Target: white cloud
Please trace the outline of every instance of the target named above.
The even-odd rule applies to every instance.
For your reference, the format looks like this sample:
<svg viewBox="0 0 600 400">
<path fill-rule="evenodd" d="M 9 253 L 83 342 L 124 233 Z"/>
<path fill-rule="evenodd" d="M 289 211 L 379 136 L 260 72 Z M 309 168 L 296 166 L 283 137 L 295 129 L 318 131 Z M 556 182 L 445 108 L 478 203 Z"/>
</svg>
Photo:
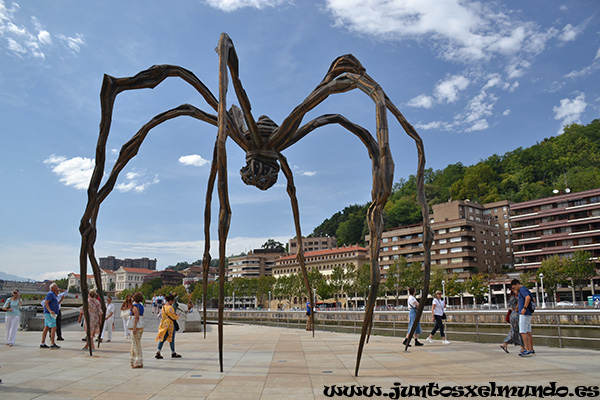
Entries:
<svg viewBox="0 0 600 400">
<path fill-rule="evenodd" d="M 302 172 L 303 177 L 304 176 L 308 176 L 311 177 L 316 175 L 318 173 L 315 171 L 306 171 Z"/>
<path fill-rule="evenodd" d="M 432 41 L 432 46 L 441 58 L 468 63 L 475 61 L 489 59 L 495 55 L 514 55 L 522 52 L 535 54 L 543 49 L 546 42 L 555 32 L 543 32 L 535 23 L 518 20 L 513 13 L 496 10 L 497 3 L 457 0 L 440 1 L 436 0 L 326 0 L 326 7 L 335 19 L 335 25 L 357 33 L 370 35 L 387 40 L 423 39 Z"/>
<path fill-rule="evenodd" d="M 558 35 L 558 39 L 563 42 L 567 42 L 575 40 L 586 28 L 589 23 L 591 22 L 594 17 L 589 17 L 578 25 L 577 26 L 573 26 L 570 24 L 565 25 L 562 30 L 560 34 Z"/>
<path fill-rule="evenodd" d="M 587 106 L 584 93 L 579 93 L 576 98 L 572 99 L 566 98 L 560 100 L 560 105 L 553 107 L 554 115 L 554 119 L 558 120 L 562 120 L 561 125 L 562 126 L 568 125 L 574 123 L 579 123 L 579 119 L 581 115 L 585 110 Z"/>
<path fill-rule="evenodd" d="M 274 7 L 283 4 L 287 0 L 205 0 L 205 3 L 212 7 L 219 9 L 223 11 L 228 12 L 234 11 L 243 8 L 251 8 L 262 9 L 268 7 Z"/>
<path fill-rule="evenodd" d="M 502 114 L 503 116 L 507 116 L 510 115 L 511 112 L 510 109 L 506 109 Z"/>
<path fill-rule="evenodd" d="M 434 99 L 433 97 L 422 94 L 408 101 L 407 104 L 408 106 L 420 108 L 424 108 L 428 109 L 432 107 L 434 103 Z"/>
<path fill-rule="evenodd" d="M 569 73 L 565 75 L 565 77 L 573 79 L 585 76 L 590 74 L 599 69 L 600 69 L 600 47 L 596 52 L 595 56 L 592 63 L 590 65 L 586 66 L 579 70 L 574 70 Z"/>
<path fill-rule="evenodd" d="M 189 155 L 180 157 L 178 161 L 182 164 L 187 165 L 200 167 L 205 165 L 209 163 L 209 161 L 196 154 L 192 154 L 194 155 Z"/>
<path fill-rule="evenodd" d="M 29 18 L 30 22 L 26 23 L 21 22 L 18 17 L 19 7 L 18 3 L 12 3 L 8 8 L 4 0 L 0 0 L 0 39 L 3 39 L 7 43 L 6 47 L 10 53 L 21 58 L 26 58 L 30 57 L 40 59 L 45 59 L 47 51 L 51 49 L 53 44 L 52 35 L 34 15 Z M 81 47 L 85 42 L 82 36 L 78 34 L 73 37 L 69 37 L 62 35 L 57 35 L 66 46 L 74 52 L 79 52 Z"/>
<path fill-rule="evenodd" d="M 293 171 L 297 174 L 302 176 L 306 176 L 311 177 L 316 175 L 318 173 L 315 171 L 307 171 L 300 168 L 299 166 L 295 165 L 293 167 Z"/>
<path fill-rule="evenodd" d="M 426 124 L 420 123 L 415 124 L 415 127 L 419 129 L 420 130 L 424 130 L 441 129 L 444 127 L 444 123 L 440 121 L 433 121 Z"/>
<path fill-rule="evenodd" d="M 144 173 L 136 172 L 129 172 L 125 174 L 125 181 L 116 185 L 115 188 L 121 192 L 129 192 L 144 193 L 149 186 L 159 183 L 160 181 L 157 174 L 151 179 L 146 178 Z"/>
<path fill-rule="evenodd" d="M 594 60 L 596 60 L 600 59 L 600 48 L 598 48 L 598 49 L 595 56 Z"/>
<path fill-rule="evenodd" d="M 47 159 L 43 163 L 53 166 L 51 170 L 61 178 L 59 180 L 68 186 L 73 186 L 77 189 L 84 190 L 88 188 L 94 167 L 94 160 L 92 159 L 80 157 L 76 157 L 69 159 L 63 156 L 52 155 Z"/>
<path fill-rule="evenodd" d="M 439 83 L 436 87 L 434 91 L 434 95 L 439 102 L 443 102 L 452 103 L 457 101 L 459 92 L 467 88 L 470 82 L 466 77 L 459 75 L 454 75 L 443 81 Z"/>
<path fill-rule="evenodd" d="M 172 264 L 185 260 L 196 260 L 204 253 L 204 240 L 197 241 L 149 242 L 115 242 L 99 243 L 99 246 L 110 247 L 113 254 L 120 254 L 124 257 L 134 256 L 138 254 L 151 254 L 158 259 L 160 263 L 165 265 Z M 291 238 L 287 236 L 276 237 L 231 237 L 227 239 L 226 250 L 226 254 L 231 255 L 240 253 L 259 248 L 269 239 L 273 239 L 282 243 L 285 243 Z M 210 240 L 211 249 L 210 253 L 213 258 L 218 258 L 218 250 L 219 244 L 218 240 Z"/>
</svg>

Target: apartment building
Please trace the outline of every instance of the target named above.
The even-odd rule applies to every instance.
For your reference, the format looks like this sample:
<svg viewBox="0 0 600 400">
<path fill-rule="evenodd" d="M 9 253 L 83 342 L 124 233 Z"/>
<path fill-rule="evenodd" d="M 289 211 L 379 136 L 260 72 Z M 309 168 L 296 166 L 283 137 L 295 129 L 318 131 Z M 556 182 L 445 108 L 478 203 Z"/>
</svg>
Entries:
<svg viewBox="0 0 600 400">
<path fill-rule="evenodd" d="M 182 273 L 169 269 L 158 271 L 154 271 L 142 277 L 144 283 L 157 278 L 161 279 L 163 286 L 176 286 L 181 285 L 183 280 L 185 276 Z"/>
<path fill-rule="evenodd" d="M 285 255 L 286 254 L 284 249 L 256 249 L 249 252 L 247 255 L 229 258 L 228 265 L 228 279 L 239 277 L 248 278 L 257 278 L 261 276 L 267 276 L 272 274 L 272 269 L 275 264 L 275 260 Z"/>
<path fill-rule="evenodd" d="M 139 268 L 143 269 L 156 270 L 157 260 L 144 257 L 137 259 L 132 259 L 128 258 L 124 259 L 118 259 L 113 256 L 99 258 L 99 265 L 101 269 L 116 271 L 121 267 L 132 268 Z"/>
<path fill-rule="evenodd" d="M 512 240 L 515 259 L 515 268 L 522 270 L 535 270 L 540 267 L 543 260 L 555 254 L 562 258 L 569 258 L 575 251 L 582 250 L 590 252 L 597 268 L 600 268 L 600 188 L 581 192 L 562 194 L 547 198 L 512 204 L 511 209 Z"/>
<path fill-rule="evenodd" d="M 320 271 L 323 275 L 328 276 L 333 273 L 333 269 L 337 266 L 345 268 L 352 263 L 356 268 L 360 268 L 364 263 L 369 261 L 368 252 L 366 248 L 356 245 L 321 250 L 311 251 L 304 253 L 306 262 L 306 266 L 309 272 L 314 268 Z M 293 274 L 301 274 L 300 265 L 295 254 L 282 257 L 277 259 L 273 268 L 273 276 L 276 278 Z"/>
<path fill-rule="evenodd" d="M 319 250 L 331 249 L 337 246 L 337 241 L 335 237 L 302 237 L 302 248 L 304 252 L 314 251 Z M 297 254 L 298 248 L 298 242 L 297 238 L 289 239 L 289 250 L 290 254 Z"/>
<path fill-rule="evenodd" d="M 432 206 L 431 225 L 434 232 L 434 239 L 431 250 L 432 268 L 442 267 L 450 274 L 458 274 L 459 278 L 465 279 L 477 273 L 496 273 L 501 271 L 502 266 L 510 266 L 513 262 L 510 233 L 509 201 L 502 201 L 483 205 L 470 200 L 456 200 Z M 402 256 L 410 262 L 424 263 L 423 234 L 422 224 L 393 228 L 383 233 L 379 259 L 384 279 L 389 266 Z M 367 235 L 366 242 L 371 239 Z"/>
</svg>

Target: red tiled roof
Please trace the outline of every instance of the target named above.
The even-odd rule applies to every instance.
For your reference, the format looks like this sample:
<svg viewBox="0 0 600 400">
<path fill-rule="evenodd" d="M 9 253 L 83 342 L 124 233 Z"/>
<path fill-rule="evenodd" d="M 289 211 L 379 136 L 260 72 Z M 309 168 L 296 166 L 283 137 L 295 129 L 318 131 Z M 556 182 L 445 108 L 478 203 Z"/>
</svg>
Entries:
<svg viewBox="0 0 600 400">
<path fill-rule="evenodd" d="M 353 245 L 355 246 L 341 247 L 330 249 L 326 249 L 307 252 L 304 253 L 305 258 L 324 255 L 329 255 L 342 253 L 356 251 L 367 251 L 367 249 L 357 245 Z M 291 260 L 296 259 L 296 254 L 277 258 L 275 261 Z"/>
<path fill-rule="evenodd" d="M 94 279 L 94 275 L 87 275 L 87 279 Z M 73 273 L 74 276 L 78 278 L 80 278 L 80 276 L 82 275 L 78 274 Z"/>
<path fill-rule="evenodd" d="M 135 273 L 148 274 L 156 272 L 155 270 L 145 269 L 140 268 L 124 267 L 120 267 L 127 272 L 131 273 Z"/>
<path fill-rule="evenodd" d="M 100 270 L 108 274 L 114 274 L 115 272 L 115 271 L 103 269 Z"/>
</svg>

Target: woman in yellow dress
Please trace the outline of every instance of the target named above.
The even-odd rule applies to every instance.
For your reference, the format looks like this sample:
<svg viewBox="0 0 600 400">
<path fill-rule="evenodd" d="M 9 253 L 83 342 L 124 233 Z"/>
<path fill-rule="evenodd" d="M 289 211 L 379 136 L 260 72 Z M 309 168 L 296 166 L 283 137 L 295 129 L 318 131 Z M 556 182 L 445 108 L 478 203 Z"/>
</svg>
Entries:
<svg viewBox="0 0 600 400">
<path fill-rule="evenodd" d="M 162 307 L 161 318 L 158 334 L 155 340 L 158 344 L 158 350 L 155 356 L 156 359 L 161 359 L 165 358 L 160 353 L 165 342 L 169 342 L 172 358 L 179 358 L 183 357 L 175 352 L 175 321 L 179 318 L 174 309 L 173 306 L 175 298 L 171 293 L 165 297 L 166 304 Z"/>
</svg>

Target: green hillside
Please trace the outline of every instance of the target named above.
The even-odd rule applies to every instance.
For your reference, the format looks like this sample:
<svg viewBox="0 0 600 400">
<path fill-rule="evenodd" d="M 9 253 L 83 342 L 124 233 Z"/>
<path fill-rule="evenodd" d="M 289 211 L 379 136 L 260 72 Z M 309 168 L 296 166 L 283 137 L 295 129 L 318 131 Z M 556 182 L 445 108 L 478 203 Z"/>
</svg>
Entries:
<svg viewBox="0 0 600 400">
<path fill-rule="evenodd" d="M 520 147 L 503 155 L 493 155 L 475 165 L 465 166 L 461 163 L 451 164 L 441 170 L 426 169 L 425 180 L 427 198 L 430 206 L 453 199 L 469 199 L 483 204 L 501 200 L 508 200 L 519 202 L 551 196 L 553 189 L 563 189 L 567 187 L 576 192 L 600 187 L 600 120 L 596 119 L 587 125 L 574 124 L 564 128 L 564 134 L 546 139 L 526 149 Z M 368 232 L 366 217 L 367 205 L 351 205 L 338 212 L 315 228 L 310 236 L 337 236 L 338 245 L 347 244 L 364 243 L 364 237 Z M 412 175 L 395 183 L 392 194 L 385 207 L 385 229 L 421 222 L 421 213 L 416 197 L 416 177 Z"/>
</svg>

